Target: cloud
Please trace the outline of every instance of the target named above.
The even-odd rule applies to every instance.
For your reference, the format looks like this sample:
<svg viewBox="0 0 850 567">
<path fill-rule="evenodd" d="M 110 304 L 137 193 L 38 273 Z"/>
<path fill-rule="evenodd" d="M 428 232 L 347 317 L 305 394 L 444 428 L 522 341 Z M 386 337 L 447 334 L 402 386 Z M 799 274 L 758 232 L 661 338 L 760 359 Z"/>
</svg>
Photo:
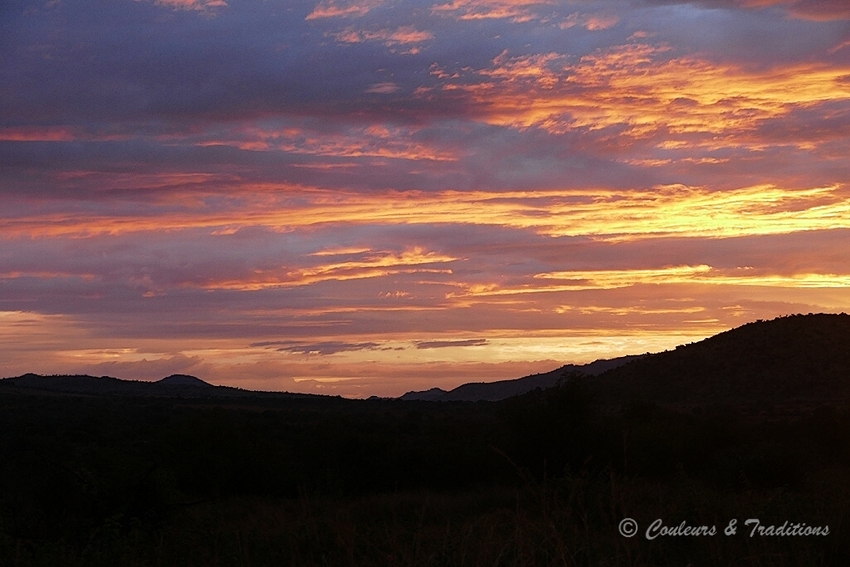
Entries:
<svg viewBox="0 0 850 567">
<path fill-rule="evenodd" d="M 45 141 L 50 142 L 71 141 L 79 137 L 68 128 L 60 127 L 11 127 L 9 128 L 0 129 L 0 141 L 29 142 L 34 142 Z"/>
<path fill-rule="evenodd" d="M 265 342 L 253 343 L 251 347 L 263 347 L 274 346 L 278 352 L 289 352 L 298 354 L 319 355 L 329 355 L 344 352 L 350 352 L 366 350 L 374 350 L 378 349 L 380 345 L 374 342 L 351 343 L 340 341 L 328 341 L 316 343 L 299 343 L 295 341 L 263 341 Z"/>
<path fill-rule="evenodd" d="M 0 225 L 7 235 L 68 236 L 109 235 L 204 229 L 222 235 L 240 228 L 260 227 L 275 234 L 331 226 L 347 231 L 356 226 L 458 224 L 513 228 L 553 236 L 586 236 L 601 240 L 622 241 L 673 235 L 713 238 L 837 229 L 850 227 L 850 198 L 844 185 L 787 189 L 767 184 L 723 190 L 675 184 L 630 190 L 586 189 L 487 192 L 483 191 L 393 192 L 366 194 L 319 191 L 305 192 L 294 201 L 284 196 L 260 194 L 234 204 L 227 210 L 213 213 L 190 200 L 188 206 L 153 208 L 149 214 L 116 217 L 95 211 L 66 218 L 47 213 L 3 220 Z M 209 282 L 226 288 L 292 286 L 331 280 L 349 280 L 409 272 L 448 273 L 459 258 L 416 246 L 403 251 L 381 250 L 344 261 L 289 267 L 282 265 L 256 270 L 247 281 Z"/>
<path fill-rule="evenodd" d="M 619 128 L 616 135 L 638 140 L 651 136 L 689 136 L 694 143 L 708 148 L 736 144 L 749 145 L 747 134 L 766 121 L 783 119 L 796 108 L 810 108 L 816 105 L 850 100 L 850 89 L 846 80 L 850 67 L 831 67 L 819 62 L 753 71 L 726 64 L 721 65 L 690 57 L 674 57 L 670 46 L 635 43 L 615 47 L 584 56 L 576 63 L 569 63 L 564 56 L 554 53 L 509 57 L 506 51 L 494 59 L 492 67 L 478 71 L 483 80 L 458 87 L 483 109 L 481 118 L 491 123 L 519 128 L 538 127 L 554 132 L 589 131 Z M 704 137 L 704 141 L 693 140 L 698 136 Z"/>
<path fill-rule="evenodd" d="M 364 91 L 366 93 L 387 94 L 391 94 L 396 92 L 400 90 L 400 86 L 395 83 L 391 82 L 381 82 L 370 85 L 369 88 Z"/>
<path fill-rule="evenodd" d="M 321 0 L 315 7 L 306 17 L 306 20 L 313 20 L 325 18 L 342 18 L 361 17 L 383 4 L 383 0 L 359 0 L 355 2 L 340 2 L 332 0 Z"/>
<path fill-rule="evenodd" d="M 577 25 L 581 26 L 590 31 L 598 31 L 608 29 L 616 25 L 621 19 L 615 14 L 596 13 L 592 14 L 584 14 L 577 12 L 573 12 L 562 22 L 558 25 L 562 29 L 568 29 Z"/>
<path fill-rule="evenodd" d="M 659 5 L 684 4 L 691 4 L 707 8 L 740 9 L 760 9 L 770 7 L 780 7 L 786 9 L 793 16 L 805 19 L 818 20 L 835 20 L 850 19 L 850 6 L 843 0 L 643 0 L 647 3 Z"/>
<path fill-rule="evenodd" d="M 792 14 L 802 18 L 816 20 L 850 20 L 850 5 L 843 0 L 798 0 L 790 3 L 790 10 Z"/>
<path fill-rule="evenodd" d="M 306 127 L 296 121 L 280 120 L 267 120 L 259 124 L 241 124 L 231 129 L 221 128 L 196 143 L 201 147 L 229 146 L 248 151 L 281 151 L 290 156 L 305 155 L 338 158 L 383 158 L 413 160 L 453 161 L 458 158 L 451 148 L 440 147 L 427 141 L 419 141 L 418 128 L 401 125 L 342 125 L 330 131 Z M 392 94 L 401 89 L 397 84 L 390 82 L 372 84 L 365 92 L 379 94 Z M 313 164 L 301 162 L 298 167 L 322 167 L 322 163 Z"/>
<path fill-rule="evenodd" d="M 224 0 L 155 0 L 155 4 L 159 6 L 163 6 L 178 10 L 206 11 L 219 8 L 225 7 L 229 4 Z"/>
<path fill-rule="evenodd" d="M 348 28 L 340 32 L 331 34 L 338 42 L 345 43 L 359 43 L 369 41 L 378 41 L 389 47 L 397 45 L 417 44 L 434 39 L 434 35 L 430 32 L 417 30 L 414 26 L 402 26 L 395 29 L 382 29 L 374 31 L 359 30 L 354 28 Z"/>
<path fill-rule="evenodd" d="M 515 23 L 521 23 L 530 21 L 540 18 L 538 10 L 546 8 L 554 2 L 547 0 L 454 0 L 444 4 L 438 4 L 432 7 L 432 12 L 436 14 L 455 17 L 461 20 L 477 20 L 506 19 Z"/>
<path fill-rule="evenodd" d="M 452 271 L 439 265 L 455 262 L 457 258 L 424 251 L 419 247 L 396 254 L 391 252 L 381 252 L 365 255 L 358 254 L 358 258 L 345 259 L 329 264 L 294 266 L 276 266 L 264 269 L 253 269 L 250 274 L 243 273 L 237 277 L 224 280 L 216 278 L 210 280 L 197 282 L 185 282 L 185 285 L 196 286 L 209 290 L 256 290 L 311 285 L 326 281 L 343 281 L 378 278 L 405 273 L 433 274 L 448 273 Z"/>
<path fill-rule="evenodd" d="M 465 340 L 454 340 L 426 341 L 416 343 L 416 349 L 429 349 L 450 348 L 461 347 L 482 346 L 488 344 L 487 339 L 469 339 Z"/>
</svg>

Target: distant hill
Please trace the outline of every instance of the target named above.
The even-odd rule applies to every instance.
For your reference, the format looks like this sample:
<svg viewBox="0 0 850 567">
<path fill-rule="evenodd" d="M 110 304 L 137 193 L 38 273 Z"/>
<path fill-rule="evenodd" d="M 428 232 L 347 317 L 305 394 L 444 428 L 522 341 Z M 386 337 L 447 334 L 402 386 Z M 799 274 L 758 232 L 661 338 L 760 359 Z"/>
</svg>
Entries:
<svg viewBox="0 0 850 567">
<path fill-rule="evenodd" d="M 613 405 L 636 401 L 646 401 L 673 406 L 708 406 L 712 404 L 759 407 L 832 403 L 850 401 L 850 314 L 808 314 L 782 317 L 768 321 L 757 321 L 719 334 L 699 342 L 681 346 L 676 349 L 639 358 L 585 382 L 598 403 Z"/>
<path fill-rule="evenodd" d="M 224 386 L 215 386 L 193 376 L 179 374 L 171 375 L 155 382 L 124 380 L 107 376 L 97 377 L 86 375 L 52 375 L 44 376 L 31 373 L 16 377 L 0 379 L 0 392 L 24 394 L 93 396 L 119 396 L 193 398 L 229 398 L 266 397 L 270 398 L 295 397 L 326 397 L 307 394 L 293 394 L 281 392 L 259 392 Z"/>
<path fill-rule="evenodd" d="M 157 384 L 164 386 L 171 386 L 182 387 L 186 386 L 190 387 L 213 388 L 214 386 L 200 379 L 193 376 L 181 374 L 173 374 L 158 381 Z"/>
<path fill-rule="evenodd" d="M 0 379 L 0 387 L 11 388 L 22 391 L 35 391 L 84 395 L 143 395 L 156 392 L 153 383 L 137 381 L 127 381 L 107 376 L 97 377 L 86 375 L 51 375 L 45 376 L 30 373 L 17 377 Z"/>
<path fill-rule="evenodd" d="M 467 383 L 448 391 L 438 388 L 422 391 L 407 392 L 399 399 L 409 401 L 498 401 L 530 392 L 537 389 L 545 389 L 553 387 L 564 377 L 574 373 L 590 376 L 595 376 L 613 368 L 618 367 L 641 357 L 637 355 L 595 361 L 584 365 L 576 365 L 568 364 L 550 372 L 532 375 L 521 378 L 490 382 Z"/>
</svg>

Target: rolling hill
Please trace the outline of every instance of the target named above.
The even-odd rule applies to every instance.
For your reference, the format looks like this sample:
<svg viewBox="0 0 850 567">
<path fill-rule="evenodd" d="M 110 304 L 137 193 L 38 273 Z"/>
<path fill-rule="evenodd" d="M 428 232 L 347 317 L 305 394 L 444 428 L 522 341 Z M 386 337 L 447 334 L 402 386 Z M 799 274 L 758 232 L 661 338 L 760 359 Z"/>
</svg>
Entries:
<svg viewBox="0 0 850 567">
<path fill-rule="evenodd" d="M 40 375 L 29 373 L 22 376 L 0 379 L 0 392 L 24 394 L 94 396 L 168 397 L 175 398 L 228 398 L 267 397 L 271 399 L 279 399 L 283 397 L 312 397 L 308 394 L 296 394 L 272 392 L 258 392 L 223 386 L 215 386 L 193 376 L 179 374 L 171 375 L 155 382 L 125 380 L 107 376 L 98 377 L 87 375 Z"/>
</svg>

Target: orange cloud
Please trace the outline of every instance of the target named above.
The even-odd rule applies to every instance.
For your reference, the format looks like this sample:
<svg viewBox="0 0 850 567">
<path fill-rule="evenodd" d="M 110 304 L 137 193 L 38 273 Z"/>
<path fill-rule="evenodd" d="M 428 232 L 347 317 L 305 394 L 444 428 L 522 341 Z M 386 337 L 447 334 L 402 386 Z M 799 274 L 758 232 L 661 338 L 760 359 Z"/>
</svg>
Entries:
<svg viewBox="0 0 850 567">
<path fill-rule="evenodd" d="M 435 144 L 428 144 L 411 140 L 415 130 L 406 127 L 373 125 L 366 127 L 353 128 L 346 132 L 320 134 L 291 127 L 274 128 L 259 126 L 241 126 L 226 136 L 197 143 L 201 147 L 220 146 L 231 146 L 250 151 L 278 150 L 294 154 L 346 158 L 375 157 L 395 159 L 441 161 L 456 161 L 459 157 L 449 150 L 441 149 Z M 366 92 L 376 94 L 390 94 L 400 90 L 397 84 L 390 82 L 373 84 Z"/>
<path fill-rule="evenodd" d="M 34 141 L 47 141 L 51 142 L 64 141 L 71 141 L 77 138 L 70 129 L 61 127 L 48 127 L 44 128 L 34 127 L 20 127 L 16 128 L 0 128 L 0 141 L 17 141 L 21 142 Z"/>
<path fill-rule="evenodd" d="M 798 289 L 829 288 L 845 289 L 850 288 L 850 274 L 831 274 L 809 273 L 783 275 L 756 270 L 746 267 L 733 270 L 720 270 L 707 265 L 679 266 L 654 269 L 633 269 L 553 272 L 537 274 L 533 277 L 544 282 L 507 287 L 494 284 L 478 284 L 465 286 L 465 291 L 450 296 L 460 298 L 473 297 L 498 296 L 590 290 L 607 290 L 627 288 L 638 285 L 671 285 L 688 284 L 772 287 Z M 641 310 L 630 308 L 629 312 L 637 312 Z"/>
<path fill-rule="evenodd" d="M 316 266 L 295 268 L 284 267 L 268 270 L 255 270 L 237 280 L 206 282 L 198 286 L 207 289 L 226 289 L 246 291 L 254 291 L 262 289 L 302 286 L 330 280 L 341 281 L 373 278 L 402 273 L 451 273 L 450 269 L 437 266 L 455 261 L 459 258 L 424 251 L 420 248 L 413 248 L 398 254 L 386 251 L 367 254 L 359 253 L 352 254 L 354 258 Z"/>
<path fill-rule="evenodd" d="M 736 285 L 805 288 L 841 288 L 850 287 L 850 274 L 815 274 L 811 273 L 784 275 L 766 273 L 746 267 L 733 270 L 721 270 L 705 265 L 681 266 L 656 269 L 641 269 L 555 272 L 538 274 L 534 278 L 574 282 L 575 289 L 614 289 L 642 284 L 667 284 L 696 283 L 720 285 Z"/>
<path fill-rule="evenodd" d="M 483 120 L 489 123 L 519 128 L 538 127 L 554 132 L 563 132 L 575 129 L 596 130 L 612 127 L 625 128 L 621 136 L 641 138 L 662 132 L 667 139 L 689 136 L 687 144 L 713 148 L 753 144 L 748 136 L 762 121 L 785 117 L 794 109 L 814 107 L 821 103 L 850 100 L 850 67 L 832 67 L 823 63 L 803 63 L 768 69 L 747 69 L 731 64 L 717 64 L 694 57 L 670 57 L 671 47 L 635 43 L 598 51 L 572 64 L 568 57 L 554 53 L 509 57 L 504 52 L 493 61 L 493 66 L 476 72 L 483 80 L 477 83 L 456 84 L 449 79 L 447 87 L 467 92 L 483 110 Z M 694 134 L 702 136 L 697 142 L 692 139 Z"/>
<path fill-rule="evenodd" d="M 359 17 L 363 16 L 375 8 L 383 4 L 382 0 L 359 0 L 355 2 L 337 2 L 333 0 L 322 0 L 316 6 L 311 13 L 307 15 L 305 19 L 309 20 L 334 17 Z"/>
<path fill-rule="evenodd" d="M 155 217 L 139 216 L 106 216 L 46 214 L 14 219 L 0 219 L 0 229 L 7 235 L 86 235 L 203 228 L 222 234 L 244 227 L 257 226 L 283 231 L 322 225 L 367 224 L 473 224 L 528 229 L 550 236 L 588 236 L 599 240 L 620 241 L 672 236 L 720 238 L 793 233 L 802 231 L 850 228 L 850 194 L 842 185 L 801 190 L 785 190 L 768 184 L 726 191 L 679 185 L 662 186 L 641 190 L 590 189 L 557 191 L 519 191 L 499 193 L 472 191 L 354 193 L 294 187 L 289 189 L 298 195 L 297 201 L 289 202 L 287 188 L 276 185 L 242 187 L 243 207 L 223 212 L 210 211 L 202 204 L 188 204 L 183 212 L 163 211 Z"/>
<path fill-rule="evenodd" d="M 433 6 L 431 11 L 436 14 L 455 16 L 460 20 L 495 19 L 505 19 L 518 23 L 539 19 L 533 9 L 554 3 L 549 0 L 540 1 L 532 0 L 454 0 L 450 2 Z"/>
<path fill-rule="evenodd" d="M 383 29 L 375 31 L 358 30 L 354 28 L 349 28 L 343 31 L 331 35 L 338 41 L 344 43 L 359 43 L 369 41 L 379 41 L 388 46 L 421 43 L 435 38 L 431 32 L 418 30 L 413 26 L 403 26 L 393 30 L 391 29 Z"/>
</svg>

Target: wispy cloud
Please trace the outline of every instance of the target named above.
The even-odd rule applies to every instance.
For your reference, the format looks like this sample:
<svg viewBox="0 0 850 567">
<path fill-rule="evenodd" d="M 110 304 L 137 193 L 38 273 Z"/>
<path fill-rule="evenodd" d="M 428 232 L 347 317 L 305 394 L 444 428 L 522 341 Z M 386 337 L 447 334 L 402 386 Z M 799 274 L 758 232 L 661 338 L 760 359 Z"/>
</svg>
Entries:
<svg viewBox="0 0 850 567">
<path fill-rule="evenodd" d="M 400 90 L 400 86 L 395 83 L 391 82 L 381 82 L 370 85 L 364 92 L 366 93 L 385 94 L 391 94 L 396 92 Z"/>
<path fill-rule="evenodd" d="M 381 29 L 373 31 L 364 30 L 351 27 L 345 30 L 331 34 L 336 40 L 342 43 L 358 43 L 370 41 L 378 41 L 388 46 L 412 44 L 418 44 L 435 38 L 430 31 L 422 31 L 417 29 L 413 26 L 402 26 L 394 29 Z"/>
<path fill-rule="evenodd" d="M 431 349 L 446 348 L 469 347 L 482 346 L 488 344 L 487 339 L 467 339 L 463 340 L 454 340 L 426 341 L 416 343 L 416 349 Z"/>
<path fill-rule="evenodd" d="M 433 6 L 432 11 L 437 14 L 455 17 L 461 20 L 477 20 L 504 19 L 517 23 L 526 22 L 540 18 L 539 10 L 554 3 L 548 0 L 453 0 L 453 1 Z"/>
<path fill-rule="evenodd" d="M 329 341 L 314 343 L 301 343 L 294 341 L 269 341 L 251 344 L 252 347 L 274 347 L 276 351 L 312 355 L 329 355 L 344 352 L 350 352 L 366 350 L 374 350 L 379 348 L 379 344 L 374 342 L 353 343 L 340 341 Z"/>
<path fill-rule="evenodd" d="M 208 210 L 202 198 L 179 206 L 167 202 L 143 215 L 133 215 L 129 210 L 121 216 L 84 214 L 69 216 L 55 213 L 0 221 L 5 233 L 47 236 L 110 234 L 203 228 L 232 232 L 242 227 L 262 227 L 282 232 L 325 225 L 423 225 L 444 223 L 510 227 L 531 230 L 551 236 L 585 236 L 614 241 L 677 236 L 721 238 L 850 228 L 850 195 L 844 186 L 790 189 L 764 185 L 721 191 L 708 188 L 673 185 L 636 190 L 564 190 L 490 193 L 481 191 L 424 193 L 420 192 L 367 194 L 320 191 L 301 191 L 295 200 L 271 193 L 244 194 L 246 201 L 219 212 Z M 330 265 L 301 272 L 292 282 L 341 274 L 344 267 L 378 271 L 390 267 L 449 263 L 457 259 L 416 248 L 398 254 L 383 252 L 363 261 Z"/>
<path fill-rule="evenodd" d="M 678 3 L 690 3 L 708 7 L 725 8 L 742 8 L 757 9 L 775 6 L 785 8 L 791 14 L 797 17 L 819 21 L 840 19 L 850 19 L 850 7 L 842 0 L 682 0 Z M 649 0 L 653 3 L 674 3 L 676 0 Z"/>
<path fill-rule="evenodd" d="M 155 5 L 167 7 L 177 10 L 205 11 L 213 9 L 222 8 L 227 6 L 227 2 L 224 0 L 155 0 Z"/>
<path fill-rule="evenodd" d="M 670 46 L 634 43 L 601 50 L 572 62 L 568 56 L 555 53 L 511 56 L 506 51 L 494 59 L 492 67 L 477 71 L 482 80 L 456 85 L 483 108 L 483 119 L 491 123 L 516 127 L 539 127 L 554 131 L 615 129 L 624 140 L 657 137 L 669 144 L 678 137 L 690 147 L 715 148 L 737 145 L 756 147 L 764 143 L 751 133 L 766 122 L 785 118 L 796 108 L 812 109 L 829 102 L 850 100 L 850 67 L 833 67 L 818 62 L 754 71 L 727 64 L 718 64 L 688 56 L 674 57 Z M 813 143 L 802 135 L 800 142 Z"/>
<path fill-rule="evenodd" d="M 382 5 L 383 0 L 367 0 L 347 1 L 321 0 L 307 16 L 306 20 L 312 20 L 326 18 L 342 18 L 361 17 L 367 14 L 373 9 Z"/>
<path fill-rule="evenodd" d="M 619 22 L 619 18 L 616 14 L 610 13 L 596 13 L 588 14 L 577 12 L 573 12 L 558 25 L 562 29 L 568 29 L 577 25 L 585 28 L 590 31 L 597 31 L 607 29 L 615 25 Z"/>
</svg>

